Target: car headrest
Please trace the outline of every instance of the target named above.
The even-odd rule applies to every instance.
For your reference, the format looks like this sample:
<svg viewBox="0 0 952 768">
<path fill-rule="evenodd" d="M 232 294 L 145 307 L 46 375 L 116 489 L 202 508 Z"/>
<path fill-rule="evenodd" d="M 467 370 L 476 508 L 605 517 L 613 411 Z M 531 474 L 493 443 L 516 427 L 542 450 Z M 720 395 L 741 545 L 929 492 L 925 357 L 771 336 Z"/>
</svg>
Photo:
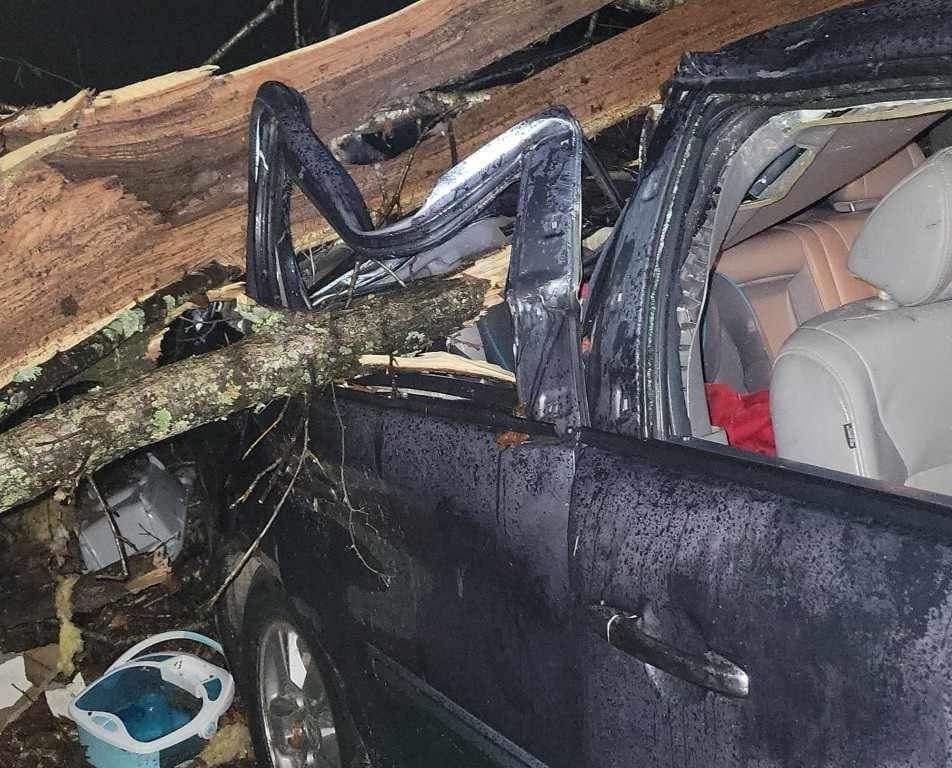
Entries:
<svg viewBox="0 0 952 768">
<path fill-rule="evenodd" d="M 925 158 L 919 146 L 913 142 L 860 177 L 830 195 L 829 202 L 835 210 L 842 212 L 871 210 L 890 190 L 913 170 L 924 162 Z"/>
<path fill-rule="evenodd" d="M 914 306 L 952 298 L 952 146 L 935 154 L 898 184 L 870 214 L 852 247 L 848 263 L 851 272 L 887 293 L 897 303 L 904 306 Z"/>
</svg>

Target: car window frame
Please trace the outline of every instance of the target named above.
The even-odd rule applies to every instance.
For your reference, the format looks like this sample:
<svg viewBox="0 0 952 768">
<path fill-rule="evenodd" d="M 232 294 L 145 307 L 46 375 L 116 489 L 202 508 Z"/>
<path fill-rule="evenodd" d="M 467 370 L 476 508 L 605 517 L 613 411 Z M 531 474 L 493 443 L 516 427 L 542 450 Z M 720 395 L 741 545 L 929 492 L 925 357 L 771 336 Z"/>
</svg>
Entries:
<svg viewBox="0 0 952 768">
<path fill-rule="evenodd" d="M 690 434 L 677 354 L 679 337 L 674 315 L 679 290 L 678 275 L 691 240 L 688 236 L 675 237 L 670 233 L 658 239 L 658 268 L 652 271 L 645 287 L 645 310 L 656 326 L 665 328 L 667 332 L 654 334 L 645 340 L 645 356 L 654 364 L 638 371 L 645 393 L 645 429 L 639 437 L 656 445 L 663 443 L 682 449 L 685 462 L 690 465 L 701 456 L 719 455 L 744 465 L 745 483 L 763 485 L 765 478 L 783 478 L 782 485 L 804 498 L 816 496 L 851 508 L 855 503 L 847 489 L 869 493 L 880 502 L 931 515 L 938 510 L 952 514 L 952 497 L 776 457 L 769 457 L 702 439 Z M 712 104 L 721 99 L 737 108 L 765 103 L 779 111 L 801 108 L 837 108 L 879 101 L 952 96 L 952 75 L 943 85 L 924 77 L 920 89 L 916 80 L 900 92 L 894 82 L 851 85 L 848 93 L 842 88 L 830 88 L 823 91 L 793 91 L 775 94 L 705 94 Z M 686 211 L 689 205 L 698 201 L 693 190 L 671 214 L 672 218 Z M 698 157 L 698 166 L 719 176 L 721 169 L 705 164 L 705 157 Z M 896 523 L 892 515 L 886 515 L 891 525 Z M 751 133 L 763 122 L 758 122 Z"/>
</svg>

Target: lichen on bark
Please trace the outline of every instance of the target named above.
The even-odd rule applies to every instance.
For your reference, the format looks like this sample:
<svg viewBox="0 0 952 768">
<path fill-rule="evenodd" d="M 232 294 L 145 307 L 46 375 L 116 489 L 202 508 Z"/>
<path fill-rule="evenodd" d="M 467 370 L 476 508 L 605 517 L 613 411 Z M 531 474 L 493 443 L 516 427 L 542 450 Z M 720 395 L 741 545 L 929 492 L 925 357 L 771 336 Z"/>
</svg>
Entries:
<svg viewBox="0 0 952 768">
<path fill-rule="evenodd" d="M 132 451 L 246 409 L 348 377 L 359 369 L 359 358 L 365 354 L 400 354 L 417 349 L 456 330 L 480 313 L 488 282 L 465 277 L 427 280 L 385 297 L 369 296 L 347 309 L 300 313 L 262 308 L 257 332 L 236 344 L 158 368 L 130 382 L 81 395 L 40 416 L 34 417 L 0 434 L 0 513 L 23 503 L 59 485 L 72 483 L 79 475 L 91 472 Z"/>
</svg>

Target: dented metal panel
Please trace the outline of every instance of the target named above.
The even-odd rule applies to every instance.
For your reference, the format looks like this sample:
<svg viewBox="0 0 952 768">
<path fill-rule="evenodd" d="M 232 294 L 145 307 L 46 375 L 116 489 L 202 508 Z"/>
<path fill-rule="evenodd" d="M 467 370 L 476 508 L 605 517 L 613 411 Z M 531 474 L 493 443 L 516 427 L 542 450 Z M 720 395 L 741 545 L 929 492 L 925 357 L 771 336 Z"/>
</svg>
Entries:
<svg viewBox="0 0 952 768">
<path fill-rule="evenodd" d="M 621 204 L 607 176 L 586 144 L 578 124 L 566 109 L 556 106 L 518 124 L 461 161 L 442 177 L 417 213 L 374 230 L 365 204 L 353 180 L 310 128 L 309 113 L 301 95 L 286 86 L 272 82 L 261 85 L 253 107 L 249 132 L 249 208 L 247 266 L 249 293 L 260 302 L 298 308 L 310 307 L 312 303 L 301 277 L 290 239 L 288 212 L 292 182 L 298 186 L 353 251 L 355 276 L 333 279 L 334 290 L 320 295 L 321 300 L 346 295 L 356 284 L 365 289 L 401 281 L 400 272 L 418 254 L 443 244 L 481 216 L 501 192 L 516 183 L 520 191 L 506 298 L 513 316 L 517 386 L 521 402 L 532 417 L 555 424 L 559 430 L 588 424 L 579 350 L 579 293 L 581 277 L 581 173 L 583 160 L 610 198 Z M 372 273 L 360 273 L 360 263 L 370 260 L 379 264 Z M 447 271 L 459 265 L 443 264 Z"/>
<path fill-rule="evenodd" d="M 471 166 L 439 187 L 416 233 L 399 224 L 375 241 L 361 202 L 334 169 L 312 200 L 326 205 L 357 251 L 381 257 L 435 243 L 467 217 L 455 208 L 454 188 L 465 196 L 519 179 L 521 208 L 508 300 L 517 324 L 518 385 L 532 418 L 524 421 L 488 407 L 492 392 L 451 401 L 393 392 L 324 398 L 312 406 L 314 449 L 327 464 L 324 476 L 308 465 L 306 492 L 277 522 L 278 559 L 289 588 L 312 603 L 324 619 L 330 648 L 348 680 L 348 699 L 367 738 L 399 747 L 418 730 L 386 730 L 397 718 L 399 696 L 374 665 L 408 672 L 400 679 L 452 703 L 446 706 L 553 766 L 910 766 L 952 764 L 949 627 L 952 623 L 952 514 L 924 498 L 899 497 L 871 483 L 654 438 L 671 438 L 679 371 L 671 292 L 714 183 L 709 178 L 730 151 L 717 132 L 741 111 L 860 99 L 847 78 L 902 73 L 911 79 L 876 83 L 872 89 L 895 96 L 896 88 L 950 89 L 936 67 L 952 53 L 952 19 L 941 2 L 867 3 L 738 43 L 717 54 L 687 57 L 674 82 L 642 169 L 642 180 L 612 239 L 607 259 L 592 282 L 584 329 L 577 330 L 577 176 L 584 147 L 567 115 L 547 112 L 536 127 L 497 144 L 482 176 Z M 266 266 L 285 245 L 263 224 L 255 241 L 260 289 L 282 300 Z M 584 360 L 587 394 L 579 383 L 579 336 L 592 340 Z M 301 126 L 291 143 L 305 153 L 312 140 Z M 437 210 L 449 216 L 447 229 L 425 220 Z M 294 169 L 306 183 L 321 185 L 309 170 Z M 277 171 L 254 160 L 251 174 Z M 882 60 L 866 56 L 874 38 Z M 587 393 L 593 429 L 568 429 L 588 422 Z"/>
</svg>

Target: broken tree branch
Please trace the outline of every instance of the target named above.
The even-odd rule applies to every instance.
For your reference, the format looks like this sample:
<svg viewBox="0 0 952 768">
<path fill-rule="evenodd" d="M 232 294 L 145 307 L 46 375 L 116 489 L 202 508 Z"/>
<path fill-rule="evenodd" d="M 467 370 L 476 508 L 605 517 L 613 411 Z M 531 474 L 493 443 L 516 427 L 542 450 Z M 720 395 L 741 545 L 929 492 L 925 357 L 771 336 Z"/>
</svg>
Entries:
<svg viewBox="0 0 952 768">
<path fill-rule="evenodd" d="M 6 277 L 0 289 L 0 385 L 24 366 L 37 364 L 108 323 L 110 317 L 145 294 L 212 259 L 242 267 L 246 207 L 247 121 L 254 95 L 262 82 L 279 79 L 303 93 L 311 106 L 313 126 L 326 140 L 350 131 L 385 106 L 457 78 L 551 34 L 605 4 L 606 0 L 467 0 L 423 0 L 366 26 L 235 72 L 216 75 L 213 66 L 169 74 L 95 96 L 88 92 L 43 110 L 28 110 L 1 126 L 7 153 L 0 157 L 0 261 Z"/>
<path fill-rule="evenodd" d="M 218 601 L 246 565 L 273 525 L 294 487 L 308 453 L 309 437 L 309 398 L 305 395 L 305 401 L 303 419 L 303 441 L 296 466 L 285 490 L 265 524 L 251 544 L 223 581 L 220 586 L 206 604 L 207 609 L 212 608 Z"/>
<path fill-rule="evenodd" d="M 14 76 L 14 81 L 19 85 L 22 77 L 21 73 L 24 68 L 38 77 L 47 77 L 58 80 L 79 89 L 83 88 L 84 86 L 65 76 L 44 68 L 20 57 L 10 57 L 0 55 L 0 61 L 6 62 L 14 65 L 18 67 L 16 74 Z"/>
<path fill-rule="evenodd" d="M 106 516 L 120 557 L 121 571 L 121 576 L 119 580 L 125 582 L 129 580 L 130 576 L 128 559 L 126 551 L 125 540 L 119 529 L 115 514 L 113 510 L 102 495 L 93 475 L 90 474 L 87 480 L 91 489 L 93 490 L 95 498 Z M 113 578 L 104 574 L 103 578 Z"/>
<path fill-rule="evenodd" d="M 363 511 L 355 509 L 351 500 L 347 486 L 345 474 L 346 458 L 346 444 L 345 429 L 336 398 L 336 392 L 332 383 L 331 388 L 332 400 L 340 432 L 341 451 L 339 468 L 340 476 L 341 501 L 348 513 L 347 526 L 350 539 L 350 548 L 365 568 L 381 580 L 388 589 L 391 582 L 391 576 L 373 567 L 367 560 L 360 549 L 354 531 L 354 514 Z"/>
<path fill-rule="evenodd" d="M 323 312 L 293 313 L 256 307 L 248 315 L 260 330 L 237 344 L 165 366 L 125 385 L 83 395 L 0 434 L 0 513 L 73 479 L 92 472 L 135 449 L 178 435 L 230 414 L 344 378 L 358 370 L 360 355 L 414 350 L 457 329 L 481 312 L 487 282 L 463 277 L 428 281 L 399 292 L 365 298 L 349 309 Z"/>
<path fill-rule="evenodd" d="M 220 285 L 237 276 L 237 271 L 226 269 L 214 263 L 204 269 L 184 276 L 181 280 L 154 294 L 121 313 L 110 323 L 78 344 L 56 354 L 40 367 L 23 369 L 10 383 L 0 389 L 0 429 L 4 428 L 18 412 L 35 400 L 59 388 L 114 351 L 133 336 L 166 321 L 182 304 L 216 285 Z"/>
</svg>

